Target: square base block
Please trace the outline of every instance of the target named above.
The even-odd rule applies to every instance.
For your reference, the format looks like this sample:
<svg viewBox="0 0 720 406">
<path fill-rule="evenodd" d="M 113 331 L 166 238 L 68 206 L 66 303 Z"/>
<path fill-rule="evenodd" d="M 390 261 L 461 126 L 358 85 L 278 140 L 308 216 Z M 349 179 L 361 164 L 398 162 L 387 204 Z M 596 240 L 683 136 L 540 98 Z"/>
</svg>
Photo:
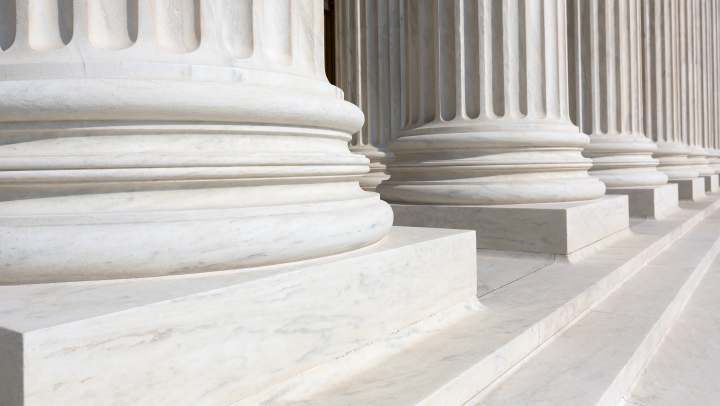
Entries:
<svg viewBox="0 0 720 406">
<path fill-rule="evenodd" d="M 705 191 L 708 192 L 715 192 L 720 191 L 720 175 L 716 174 L 708 176 L 702 176 L 705 180 Z"/>
<path fill-rule="evenodd" d="M 369 344 L 415 322 L 475 296 L 477 275 L 474 232 L 466 231 L 393 227 L 389 235 L 377 244 L 349 253 L 308 261 L 268 267 L 201 274 L 127 280 L 0 286 L 0 406 L 97 405 L 227 405 Z"/>
<path fill-rule="evenodd" d="M 668 213 L 674 210 L 678 209 L 679 197 L 678 185 L 673 183 L 655 187 L 635 188 L 608 188 L 605 194 L 612 195 L 627 195 L 629 199 L 629 210 L 630 216 L 654 218 L 662 218 L 664 214 Z"/>
<path fill-rule="evenodd" d="M 698 178 L 689 180 L 670 180 L 669 183 L 675 183 L 678 185 L 679 199 L 682 200 L 691 200 L 695 201 L 702 198 L 706 197 L 705 190 L 705 180 L 702 176 Z"/>
<path fill-rule="evenodd" d="M 419 227 L 432 227 L 476 230 L 477 248 L 496 250 L 530 252 L 567 255 L 629 227 L 628 196 L 605 196 L 600 200 L 586 202 L 515 205 L 422 205 L 392 204 L 395 225 Z"/>
</svg>

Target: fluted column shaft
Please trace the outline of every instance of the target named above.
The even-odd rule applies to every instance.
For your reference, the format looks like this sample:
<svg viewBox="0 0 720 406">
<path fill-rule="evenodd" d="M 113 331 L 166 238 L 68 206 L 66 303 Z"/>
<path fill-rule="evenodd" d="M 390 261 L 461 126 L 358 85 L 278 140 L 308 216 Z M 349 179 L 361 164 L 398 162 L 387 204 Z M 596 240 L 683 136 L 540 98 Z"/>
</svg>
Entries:
<svg viewBox="0 0 720 406">
<path fill-rule="evenodd" d="M 690 148 L 684 144 L 680 127 L 679 85 L 678 52 L 677 0 L 643 0 L 642 6 L 643 28 L 643 77 L 644 91 L 643 104 L 644 130 L 647 136 L 653 140 L 658 147 L 652 156 L 659 160 L 658 170 L 662 171 L 672 180 L 695 179 L 699 172 L 692 170 L 692 164 L 688 159 Z"/>
<path fill-rule="evenodd" d="M 594 160 L 590 174 L 599 177 L 609 188 L 657 186 L 667 183 L 668 176 L 657 170 L 658 160 L 651 158 L 657 147 L 643 132 L 642 34 L 642 13 L 640 0 L 613 1 L 609 0 L 572 0 L 568 14 L 569 34 L 570 93 L 571 119 L 583 132 L 589 135 L 591 141 L 582 154 Z"/>
<path fill-rule="evenodd" d="M 678 2 L 679 13 L 680 41 L 680 62 L 681 122 L 681 126 L 684 140 L 691 150 L 689 157 L 694 169 L 701 175 L 709 175 L 715 172 L 709 167 L 707 158 L 708 152 L 704 149 L 702 140 L 704 128 L 703 123 L 702 75 L 701 34 L 702 27 L 700 15 L 700 8 L 701 0 L 688 0 Z"/>
<path fill-rule="evenodd" d="M 359 106 L 365 115 L 365 123 L 362 129 L 353 135 L 350 148 L 353 152 L 366 155 L 370 160 L 370 173 L 361 178 L 361 186 L 367 190 L 374 190 L 378 184 L 389 177 L 386 166 L 394 158 L 387 146 L 388 142 L 396 137 L 398 130 L 402 127 L 404 118 L 403 67 L 403 45 L 401 32 L 403 15 L 402 0 L 346 0 L 335 2 L 336 56 L 337 86 L 344 91 L 346 100 Z"/>
<path fill-rule="evenodd" d="M 389 145 L 397 158 L 388 167 L 392 177 L 377 188 L 386 201 L 438 204 L 496 204 L 566 202 L 600 198 L 605 192 L 604 184 L 586 174 L 592 162 L 580 154 L 589 141 L 568 118 L 566 9 L 564 0 L 521 1 L 463 0 L 406 0 L 404 4 L 405 72 L 405 126 Z"/>
<path fill-rule="evenodd" d="M 377 195 L 362 191 L 357 183 L 368 170 L 368 159 L 350 152 L 347 143 L 364 122 L 360 109 L 343 100 L 342 91 L 328 83 L 323 70 L 322 0 L 137 0 L 8 0 L 0 3 L 0 112 L 0 245 L 1 281 L 65 280 L 149 276 L 253 267 L 317 257 L 348 251 L 380 240 L 392 224 L 392 211 Z"/>
<path fill-rule="evenodd" d="M 720 18 L 720 9 L 718 0 L 707 0 L 706 5 L 707 9 L 704 15 L 707 22 L 707 54 L 709 78 L 710 83 L 708 87 L 709 95 L 709 106 L 708 113 L 710 120 L 710 126 L 708 130 L 705 147 L 709 154 L 708 158 L 710 162 L 711 167 L 716 173 L 720 173 L 720 65 L 720 32 L 718 29 L 718 25 Z"/>
</svg>

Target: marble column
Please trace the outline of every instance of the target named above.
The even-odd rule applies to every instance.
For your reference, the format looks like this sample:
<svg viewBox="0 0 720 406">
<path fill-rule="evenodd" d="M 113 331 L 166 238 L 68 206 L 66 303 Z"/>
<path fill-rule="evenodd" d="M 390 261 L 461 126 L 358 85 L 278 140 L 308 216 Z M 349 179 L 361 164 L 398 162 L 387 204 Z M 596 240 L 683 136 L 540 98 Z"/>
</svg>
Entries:
<svg viewBox="0 0 720 406">
<path fill-rule="evenodd" d="M 657 168 L 660 161 L 652 156 L 659 149 L 654 142 L 646 136 L 643 128 L 644 112 L 643 53 L 643 12 L 641 0 L 630 0 L 618 2 L 610 0 L 574 0 L 569 2 L 568 20 L 570 104 L 570 116 L 583 132 L 590 136 L 590 144 L 585 148 L 583 155 L 593 160 L 593 166 L 589 173 L 606 183 L 608 194 L 628 194 L 631 215 L 657 218 L 678 207 L 678 185 L 668 185 L 668 175 Z"/>
<path fill-rule="evenodd" d="M 690 148 L 683 143 L 680 121 L 681 107 L 679 103 L 679 78 L 678 41 L 677 0 L 643 0 L 643 87 L 644 92 L 643 105 L 644 131 L 658 146 L 653 155 L 660 162 L 658 169 L 664 172 L 672 181 L 697 179 L 699 173 L 692 168 L 692 164 L 688 159 Z"/>
<path fill-rule="evenodd" d="M 714 118 L 714 128 L 711 136 L 712 144 L 712 150 L 711 167 L 715 170 L 716 174 L 720 174 L 720 1 L 716 0 L 711 0 L 709 13 L 711 34 L 709 43 L 711 54 L 712 68 L 711 66 L 713 83 L 712 92 L 713 107 L 711 113 Z"/>
<path fill-rule="evenodd" d="M 359 180 L 368 170 L 368 159 L 349 151 L 348 142 L 364 121 L 360 109 L 343 100 L 342 91 L 328 83 L 323 70 L 322 0 L 212 0 L 8 0 L 0 3 L 0 112 L 0 244 L 1 282 L 53 281 L 139 277 L 254 267 L 337 254 L 371 244 L 386 236 L 392 224 L 392 210 L 374 194 L 360 190 Z"/>
<path fill-rule="evenodd" d="M 718 28 L 719 10 L 717 0 L 706 0 L 704 4 L 703 16 L 704 20 L 704 55 L 706 74 L 707 107 L 706 114 L 709 121 L 707 130 L 704 140 L 704 147 L 708 152 L 708 159 L 710 162 L 710 167 L 714 170 L 716 174 L 720 174 L 720 109 L 718 97 L 718 89 L 720 77 L 718 55 L 720 43 Z"/>
<path fill-rule="evenodd" d="M 383 199 L 392 203 L 397 225 L 427 225 L 433 215 L 421 210 L 450 212 L 477 205 L 509 205 L 591 201 L 604 196 L 605 184 L 587 173 L 593 162 L 581 154 L 590 139 L 570 121 L 568 99 L 566 0 L 541 0 L 530 2 L 519 0 L 496 1 L 492 0 L 407 0 L 404 4 L 405 72 L 405 123 L 397 138 L 388 144 L 396 159 L 388 167 L 391 177 L 376 188 Z M 518 234 L 526 229 L 507 218 L 470 219 L 454 214 L 445 222 L 438 221 L 432 225 L 437 227 L 476 228 L 480 245 L 493 241 L 481 241 L 483 233 L 491 234 L 484 221 L 494 222 L 498 242 L 512 226 Z M 480 216 L 480 211 L 467 208 L 467 216 Z M 544 236 L 527 232 L 525 237 L 537 240 Z"/>
<path fill-rule="evenodd" d="M 345 99 L 361 108 L 365 116 L 365 123 L 361 130 L 354 134 L 350 147 L 351 152 L 362 154 L 370 159 L 370 172 L 361 179 L 361 186 L 366 190 L 373 191 L 378 184 L 390 177 L 385 165 L 393 160 L 394 156 L 387 146 L 389 141 L 395 138 L 404 121 L 403 71 L 404 67 L 402 38 L 401 31 L 403 15 L 401 0 L 346 0 L 335 2 L 336 56 L 336 64 L 337 86 L 344 91 Z"/>
<path fill-rule="evenodd" d="M 699 121 L 698 142 L 706 154 L 706 158 L 708 162 L 709 174 L 705 176 L 706 186 L 706 192 L 715 192 L 720 190 L 719 178 L 711 164 L 715 157 L 713 149 L 713 142 L 715 123 L 716 118 L 713 111 L 714 104 L 712 97 L 714 85 L 712 75 L 713 71 L 712 60 L 712 54 L 710 44 L 712 36 L 711 25 L 711 0 L 698 0 L 698 66 L 699 73 L 698 77 L 699 85 L 698 89 L 699 97 Z"/>
<path fill-rule="evenodd" d="M 702 103 L 701 74 L 701 57 L 700 34 L 701 30 L 700 15 L 700 0 L 687 0 L 678 2 L 680 25 L 680 59 L 681 69 L 680 73 L 681 111 L 681 128 L 684 140 L 691 150 L 689 157 L 695 170 L 702 176 L 708 176 L 714 174 L 714 170 L 709 167 L 708 153 L 703 147 Z"/>
<path fill-rule="evenodd" d="M 590 136 L 590 143 L 582 154 L 594 160 L 590 174 L 602 180 L 608 188 L 630 188 L 665 185 L 669 177 L 656 169 L 659 161 L 651 156 L 658 148 L 643 132 L 643 97 L 641 40 L 642 18 L 640 0 L 629 0 L 617 2 L 612 0 L 574 0 L 569 3 L 568 18 L 569 29 L 570 115 L 573 122 L 579 126 L 580 130 Z"/>
</svg>

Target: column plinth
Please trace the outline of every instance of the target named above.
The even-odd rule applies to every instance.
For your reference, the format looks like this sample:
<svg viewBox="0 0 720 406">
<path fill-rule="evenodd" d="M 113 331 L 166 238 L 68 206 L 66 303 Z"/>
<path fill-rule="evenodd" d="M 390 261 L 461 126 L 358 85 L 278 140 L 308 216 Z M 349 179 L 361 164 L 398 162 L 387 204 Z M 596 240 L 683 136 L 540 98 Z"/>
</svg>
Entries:
<svg viewBox="0 0 720 406">
<path fill-rule="evenodd" d="M 391 209 L 375 195 L 362 191 L 357 183 L 368 170 L 368 159 L 350 152 L 346 144 L 364 121 L 360 109 L 343 100 L 341 91 L 328 83 L 323 70 L 322 1 L 289 2 L 266 0 L 262 9 L 247 2 L 179 2 L 175 9 L 161 2 L 140 2 L 136 9 L 128 8 L 132 1 L 72 2 L 72 6 L 53 10 L 30 7 L 30 0 L 16 0 L 17 17 L 12 45 L 0 53 L 0 195 L 2 262 L 1 282 L 53 281 L 153 276 L 262 266 L 341 253 L 376 242 L 388 232 L 392 222 Z M 44 21 L 55 13 L 59 18 Z"/>
</svg>

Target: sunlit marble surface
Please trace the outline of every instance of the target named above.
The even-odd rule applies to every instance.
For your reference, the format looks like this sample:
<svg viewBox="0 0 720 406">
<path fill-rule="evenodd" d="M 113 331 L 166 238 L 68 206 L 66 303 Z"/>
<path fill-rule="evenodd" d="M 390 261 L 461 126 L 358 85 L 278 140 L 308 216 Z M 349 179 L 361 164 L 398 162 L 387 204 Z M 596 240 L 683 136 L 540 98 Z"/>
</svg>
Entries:
<svg viewBox="0 0 720 406">
<path fill-rule="evenodd" d="M 348 150 L 348 140 L 365 122 L 361 109 L 343 99 L 343 92 L 329 83 L 324 72 L 323 1 L 247 1 L 51 1 L 3 0 L 0 4 L 0 249 L 0 283 L 37 283 L 161 276 L 266 266 L 338 254 L 379 242 L 392 226 L 392 209 L 375 194 L 363 192 L 358 183 L 368 171 L 369 160 Z"/>
<path fill-rule="evenodd" d="M 702 178 L 695 178 L 697 179 L 683 180 L 672 180 L 669 182 L 678 184 L 679 200 L 691 200 L 696 201 L 703 198 L 706 194 L 705 189 L 705 180 Z"/>
<path fill-rule="evenodd" d="M 486 250 L 478 249 L 477 254 L 478 278 L 478 287 L 477 296 L 481 297 L 486 294 L 554 263 L 556 259 L 554 254 L 546 254 L 515 252 Z"/>
<path fill-rule="evenodd" d="M 639 188 L 608 188 L 605 194 L 623 194 L 628 196 L 629 200 L 629 210 L 630 216 L 656 218 L 661 219 L 671 212 L 678 209 L 679 198 L 678 185 L 673 183 L 660 186 Z"/>
<path fill-rule="evenodd" d="M 476 295 L 475 237 L 471 231 L 395 227 L 386 239 L 370 247 L 332 257 L 271 267 L 193 275 L 110 281 L 0 286 L 0 405 L 18 406 L 9 400 L 24 390 L 24 406 L 47 405 L 226 405 L 366 345 Z"/>
<path fill-rule="evenodd" d="M 720 175 L 716 174 L 712 174 L 714 175 L 703 176 L 705 183 L 706 192 L 716 192 L 720 191 Z"/>
<path fill-rule="evenodd" d="M 720 397 L 720 295 L 720 259 L 716 259 L 690 300 L 654 352 L 651 358 L 624 398 L 628 405 L 659 406 L 700 405 L 716 405 Z"/>
<path fill-rule="evenodd" d="M 428 204 L 391 204 L 394 216 L 394 224 L 402 226 L 451 228 L 476 230 L 477 247 L 482 249 L 568 255 L 629 227 L 628 217 L 629 213 L 627 196 L 606 196 L 601 199 L 585 202 L 503 205 L 450 205 Z"/>
</svg>

